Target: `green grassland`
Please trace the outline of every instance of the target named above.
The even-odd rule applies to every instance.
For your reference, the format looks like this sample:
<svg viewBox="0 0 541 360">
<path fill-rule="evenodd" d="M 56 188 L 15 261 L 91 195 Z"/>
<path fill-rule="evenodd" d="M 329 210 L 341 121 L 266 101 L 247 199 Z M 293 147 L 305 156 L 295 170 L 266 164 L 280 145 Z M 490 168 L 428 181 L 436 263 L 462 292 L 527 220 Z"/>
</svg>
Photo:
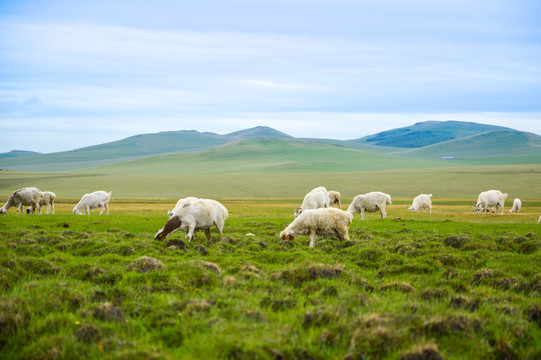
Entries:
<svg viewBox="0 0 541 360">
<path fill-rule="evenodd" d="M 191 359 L 195 358 L 260 359 L 438 359 L 437 354 L 446 359 L 535 359 L 541 358 L 541 225 L 533 223 L 541 211 L 541 203 L 529 203 L 520 214 L 474 215 L 470 205 L 454 199 L 435 206 L 433 214 L 407 212 L 407 205 L 390 204 L 386 220 L 371 212 L 363 222 L 357 213 L 350 228 L 350 241 L 319 240 L 315 249 L 309 249 L 306 236 L 290 242 L 279 240 L 278 233 L 291 221 L 295 200 L 222 200 L 230 212 L 222 240 L 216 232 L 208 243 L 201 233 L 190 243 L 185 243 L 183 233 L 175 233 L 163 243 L 152 238 L 167 220 L 166 212 L 177 199 L 139 201 L 127 199 L 112 202 L 110 216 L 76 216 L 69 213 L 73 204 L 58 202 L 56 215 L 15 215 L 13 211 L 0 217 L 0 352 L 3 359 L 105 358 L 110 359 Z"/>
<path fill-rule="evenodd" d="M 201 152 L 157 156 L 92 168 L 61 172 L 0 172 L 0 198 L 6 197 L 15 190 L 24 186 L 36 186 L 41 189 L 55 192 L 59 198 L 79 198 L 84 194 L 98 189 L 113 190 L 113 198 L 169 198 L 190 196 L 229 198 L 298 198 L 321 184 L 329 189 L 340 191 L 345 198 L 352 198 L 358 194 L 376 190 L 387 192 L 394 197 L 409 198 L 423 192 L 434 194 L 434 199 L 451 198 L 471 199 L 474 203 L 479 192 L 494 188 L 509 193 L 509 201 L 516 197 L 526 200 L 541 199 L 540 179 L 541 165 L 538 160 L 531 164 L 518 164 L 510 158 L 500 159 L 492 158 L 487 165 L 480 161 L 467 161 L 402 158 L 363 149 L 355 149 L 333 144 L 324 144 L 310 141 L 274 140 L 252 140 L 237 142 Z"/>
</svg>

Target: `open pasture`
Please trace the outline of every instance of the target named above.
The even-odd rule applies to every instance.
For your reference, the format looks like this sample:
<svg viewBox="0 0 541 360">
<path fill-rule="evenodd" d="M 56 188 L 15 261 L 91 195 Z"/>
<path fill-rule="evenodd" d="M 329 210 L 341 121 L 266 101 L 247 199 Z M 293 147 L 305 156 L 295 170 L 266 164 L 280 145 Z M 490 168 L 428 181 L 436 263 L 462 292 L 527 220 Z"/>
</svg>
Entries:
<svg viewBox="0 0 541 360">
<path fill-rule="evenodd" d="M 514 358 L 535 359 L 541 357 L 541 225 L 534 224 L 541 211 L 539 201 L 527 200 L 520 214 L 475 215 L 467 198 L 434 201 L 433 214 L 408 212 L 410 200 L 396 198 L 387 209 L 388 217 L 382 220 L 377 213 L 369 213 L 363 222 L 357 213 L 350 228 L 350 241 L 319 240 L 315 249 L 309 249 L 306 236 L 290 242 L 280 240 L 278 234 L 293 218 L 293 210 L 302 199 L 222 199 L 230 214 L 221 240 L 215 231 L 209 243 L 201 233 L 190 243 L 186 243 L 182 232 L 176 232 L 163 242 L 152 239 L 167 219 L 166 211 L 173 207 L 176 199 L 112 199 L 109 216 L 78 216 L 71 214 L 76 198 L 57 201 L 57 215 L 16 216 L 13 210 L 0 218 L 0 349 L 4 358 L 136 358 L 175 359 L 180 358 L 283 359 L 412 359 L 421 354 L 453 359 L 476 358 Z"/>
</svg>

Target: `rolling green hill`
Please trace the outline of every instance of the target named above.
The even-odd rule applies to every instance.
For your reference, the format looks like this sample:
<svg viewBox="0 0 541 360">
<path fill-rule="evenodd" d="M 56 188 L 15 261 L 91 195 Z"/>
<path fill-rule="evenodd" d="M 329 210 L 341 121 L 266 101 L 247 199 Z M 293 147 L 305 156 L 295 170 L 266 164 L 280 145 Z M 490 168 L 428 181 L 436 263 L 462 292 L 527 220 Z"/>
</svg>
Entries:
<svg viewBox="0 0 541 360">
<path fill-rule="evenodd" d="M 483 133 L 444 142 L 412 150 L 395 153 L 403 156 L 423 158 L 430 158 L 453 157 L 459 159 L 472 159 L 489 158 L 496 159 L 501 157 L 501 162 L 505 162 L 504 158 L 510 159 L 515 159 L 515 162 L 526 163 L 528 158 L 535 163 L 541 162 L 541 136 L 529 133 L 512 130 L 491 130 Z"/>
<path fill-rule="evenodd" d="M 71 151 L 43 154 L 39 154 L 14 158 L 0 158 L 0 168 L 9 170 L 30 171 L 60 171 L 92 167 L 144 157 L 162 154 L 189 152 L 195 152 L 215 147 L 234 141 L 255 138 L 291 138 L 290 136 L 270 128 L 260 126 L 224 135 L 207 132 L 202 133 L 193 130 L 173 131 L 138 135 L 117 141 L 78 149 Z"/>
<path fill-rule="evenodd" d="M 274 169 L 294 169 L 298 171 L 318 169 L 325 171 L 332 169 L 350 169 L 358 166 L 370 169 L 387 167 L 386 163 L 393 163 L 394 168 L 415 167 L 419 165 L 412 158 L 438 159 L 445 156 L 457 158 L 477 164 L 538 164 L 541 160 L 541 136 L 500 127 L 455 121 L 439 122 L 429 121 L 406 128 L 392 130 L 354 141 L 344 141 L 328 139 L 297 139 L 268 127 L 260 126 L 224 135 L 207 132 L 189 131 L 175 131 L 138 135 L 114 142 L 63 152 L 13 157 L 0 157 L 0 169 L 18 171 L 53 172 L 94 168 L 109 164 L 118 164 L 115 171 L 134 168 L 132 163 L 122 164 L 123 162 L 139 159 L 138 164 L 153 164 L 151 168 L 160 168 L 162 163 L 170 161 L 169 168 L 177 168 L 180 161 L 173 154 L 194 154 L 193 156 L 181 157 L 182 162 L 198 164 L 195 168 L 207 168 L 223 169 L 225 159 L 241 156 L 235 160 L 238 165 L 231 168 L 247 167 L 252 171 Z M 235 147 L 224 147 L 224 145 L 248 139 L 266 139 L 265 151 L 257 149 L 240 154 L 238 150 L 250 148 L 246 143 L 240 143 Z M 355 151 L 371 151 L 372 155 L 364 159 L 374 158 L 379 160 L 366 160 L 360 161 Z M 393 159 L 380 162 L 376 153 L 394 155 Z M 317 159 L 327 159 L 327 161 L 312 161 L 308 154 L 318 154 Z M 310 150 L 296 148 L 301 144 L 311 144 Z M 173 157 L 155 159 L 154 156 L 168 154 Z M 335 154 L 335 149 L 342 149 L 341 154 Z M 199 154 L 204 150 L 215 150 Z M 428 144 L 422 147 L 417 147 L 421 144 Z"/>
<path fill-rule="evenodd" d="M 471 122 L 451 121 L 428 121 L 417 123 L 411 126 L 389 130 L 355 140 L 355 142 L 362 142 L 380 146 L 407 148 L 419 148 L 455 139 L 462 138 L 492 130 L 511 130 L 507 128 L 497 126 L 480 124 Z"/>
<path fill-rule="evenodd" d="M 292 140 L 257 139 L 234 142 L 200 152 L 165 155 L 150 157 L 87 169 L 82 169 L 74 172 L 90 174 L 126 174 L 149 173 L 165 173 L 169 175 L 244 173 L 261 173 L 318 172 L 327 172 L 368 171 L 407 168 L 422 168 L 446 165 L 450 163 L 439 160 L 411 159 L 406 161 L 399 157 L 371 151 L 310 141 Z"/>
<path fill-rule="evenodd" d="M 0 153 L 0 159 L 9 158 L 16 158 L 30 156 L 34 155 L 38 155 L 41 153 L 31 151 L 17 150 L 12 150 L 12 151 L 5 153 Z"/>
</svg>

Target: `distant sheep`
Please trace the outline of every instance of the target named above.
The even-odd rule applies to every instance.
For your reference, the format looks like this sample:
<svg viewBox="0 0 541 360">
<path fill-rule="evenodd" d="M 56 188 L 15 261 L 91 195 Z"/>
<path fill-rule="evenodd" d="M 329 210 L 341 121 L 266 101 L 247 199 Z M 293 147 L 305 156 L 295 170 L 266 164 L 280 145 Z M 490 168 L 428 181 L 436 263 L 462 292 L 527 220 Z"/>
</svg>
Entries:
<svg viewBox="0 0 541 360">
<path fill-rule="evenodd" d="M 111 198 L 112 192 L 100 191 L 95 191 L 95 192 L 83 195 L 83 196 L 77 205 L 73 208 L 73 213 L 77 215 L 84 215 L 86 210 L 86 214 L 90 215 L 90 210 L 100 208 L 102 208 L 99 214 L 100 215 L 106 210 L 107 215 L 109 215 L 109 209 L 108 204 Z"/>
<path fill-rule="evenodd" d="M 207 240 L 211 241 L 211 234 L 210 230 L 212 226 L 216 226 L 221 238 L 225 221 L 228 217 L 228 211 L 224 206 L 215 200 L 207 199 L 199 199 L 192 202 L 186 203 L 174 211 L 174 212 L 163 228 L 158 231 L 154 238 L 160 240 L 165 239 L 169 234 L 178 230 L 184 231 L 189 242 L 191 240 L 195 231 L 203 230 L 206 236 Z"/>
<path fill-rule="evenodd" d="M 41 214 L 41 210 L 42 206 L 47 206 L 47 210 L 46 214 L 49 214 L 50 209 L 52 208 L 52 214 L 54 214 L 54 201 L 56 197 L 56 194 L 52 192 L 48 191 L 43 191 L 45 192 L 40 192 L 40 198 L 39 202 L 38 213 Z M 31 213 L 35 209 L 32 207 L 30 207 L 26 209 L 27 214 Z"/>
<path fill-rule="evenodd" d="M 187 198 L 182 198 L 178 200 L 175 206 L 172 210 L 168 211 L 168 216 L 171 217 L 176 210 L 184 205 L 184 204 L 192 202 L 197 200 L 200 198 L 192 197 L 185 197 Z"/>
<path fill-rule="evenodd" d="M 413 211 L 419 211 L 423 208 L 423 213 L 427 208 L 431 214 L 432 204 L 431 200 L 432 194 L 421 194 L 416 197 L 413 200 L 412 206 L 409 207 L 408 210 Z"/>
<path fill-rule="evenodd" d="M 334 206 L 335 205 L 339 207 L 337 208 L 341 208 L 341 196 L 340 192 L 336 191 L 328 191 L 329 198 L 330 202 L 330 206 Z"/>
<path fill-rule="evenodd" d="M 309 209 L 304 211 L 288 226 L 280 233 L 280 237 L 285 240 L 290 240 L 300 235 L 309 235 L 310 239 L 310 247 L 314 249 L 316 238 L 334 238 L 340 240 L 349 240 L 348 231 L 353 218 L 353 214 L 334 208 L 320 208 L 318 209 Z"/>
<path fill-rule="evenodd" d="M 496 215 L 498 212 L 498 208 L 500 208 L 503 215 L 504 211 L 504 204 L 506 197 L 507 199 L 508 194 L 505 194 L 498 190 L 488 190 L 490 191 L 481 192 L 478 197 L 477 202 L 474 208 L 477 214 L 483 212 L 487 213 L 491 207 L 496 206 Z"/>
<path fill-rule="evenodd" d="M 321 186 L 314 189 L 304 196 L 303 202 L 300 208 L 295 209 L 294 216 L 296 217 L 300 215 L 303 211 L 309 209 L 326 208 L 330 206 L 330 201 L 329 194 L 325 187 Z"/>
<path fill-rule="evenodd" d="M 364 220 L 365 219 L 364 212 L 373 212 L 380 211 L 381 215 L 381 218 L 385 218 L 386 214 L 385 207 L 391 204 L 391 196 L 385 193 L 381 192 L 369 192 L 369 193 L 358 195 L 354 198 L 347 211 L 351 213 L 361 213 L 361 219 Z"/>
<path fill-rule="evenodd" d="M 9 208 L 13 207 L 17 207 L 17 214 L 23 214 L 23 206 L 31 206 L 32 208 L 31 212 L 32 214 L 36 211 L 34 210 L 39 208 L 40 192 L 39 188 L 31 187 L 24 187 L 13 192 L 10 196 L 7 201 L 1 209 L 0 207 L 0 214 L 7 214 Z"/>
<path fill-rule="evenodd" d="M 522 206 L 522 203 L 520 199 L 519 198 L 515 198 L 513 202 L 513 204 L 512 209 L 507 213 L 518 213 L 520 210 Z"/>
</svg>

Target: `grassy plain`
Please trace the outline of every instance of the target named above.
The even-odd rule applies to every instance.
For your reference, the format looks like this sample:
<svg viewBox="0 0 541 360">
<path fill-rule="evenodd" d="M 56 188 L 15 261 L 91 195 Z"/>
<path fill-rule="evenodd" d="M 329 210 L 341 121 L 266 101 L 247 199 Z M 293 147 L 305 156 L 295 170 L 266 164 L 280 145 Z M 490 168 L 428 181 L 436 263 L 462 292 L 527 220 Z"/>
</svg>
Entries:
<svg viewBox="0 0 541 360">
<path fill-rule="evenodd" d="M 231 173 L 221 173 L 221 168 L 206 166 L 206 173 L 199 173 L 188 167 L 183 172 L 175 173 L 155 172 L 142 170 L 136 173 L 123 174 L 102 172 L 88 173 L 65 172 L 49 173 L 15 172 L 0 171 L 0 198 L 6 198 L 15 190 L 24 186 L 35 186 L 41 189 L 55 192 L 59 200 L 66 198 L 79 198 L 85 193 L 101 189 L 113 192 L 113 199 L 128 199 L 141 198 L 145 199 L 174 198 L 189 196 L 196 196 L 214 198 L 298 198 L 315 187 L 323 185 L 328 189 L 340 191 L 345 198 L 352 198 L 358 194 L 378 190 L 391 194 L 393 198 L 412 198 L 421 193 L 434 193 L 434 200 L 451 198 L 460 199 L 469 199 L 472 203 L 476 201 L 479 192 L 491 189 L 499 189 L 509 194 L 509 204 L 515 196 L 525 200 L 541 200 L 541 189 L 538 185 L 541 179 L 541 164 L 507 165 L 490 166 L 486 165 L 399 169 L 369 170 L 334 172 L 282 172 L 255 173 L 236 171 L 231 167 Z"/>
<path fill-rule="evenodd" d="M 111 202 L 110 216 L 76 216 L 71 214 L 72 200 L 57 203 L 57 215 L 17 216 L 13 210 L 0 218 L 0 352 L 5 359 L 109 358 L 114 359 L 191 359 L 195 358 L 260 359 L 413 359 L 439 355 L 447 359 L 537 359 L 541 357 L 541 226 L 534 223 L 541 211 L 541 203 L 532 201 L 518 214 L 474 215 L 467 200 L 451 199 L 436 201 L 433 214 L 407 212 L 408 199 L 396 199 L 388 208 L 387 220 L 370 213 L 364 222 L 356 215 L 350 229 L 350 241 L 319 240 L 316 249 L 308 249 L 306 236 L 285 243 L 277 235 L 291 220 L 298 199 L 221 199 L 230 212 L 223 240 L 214 231 L 210 243 L 200 234 L 192 243 L 184 243 L 183 233 L 175 233 L 163 243 L 152 239 L 166 221 L 166 211 L 173 207 L 176 199 L 157 200 L 124 199 Z"/>
</svg>

